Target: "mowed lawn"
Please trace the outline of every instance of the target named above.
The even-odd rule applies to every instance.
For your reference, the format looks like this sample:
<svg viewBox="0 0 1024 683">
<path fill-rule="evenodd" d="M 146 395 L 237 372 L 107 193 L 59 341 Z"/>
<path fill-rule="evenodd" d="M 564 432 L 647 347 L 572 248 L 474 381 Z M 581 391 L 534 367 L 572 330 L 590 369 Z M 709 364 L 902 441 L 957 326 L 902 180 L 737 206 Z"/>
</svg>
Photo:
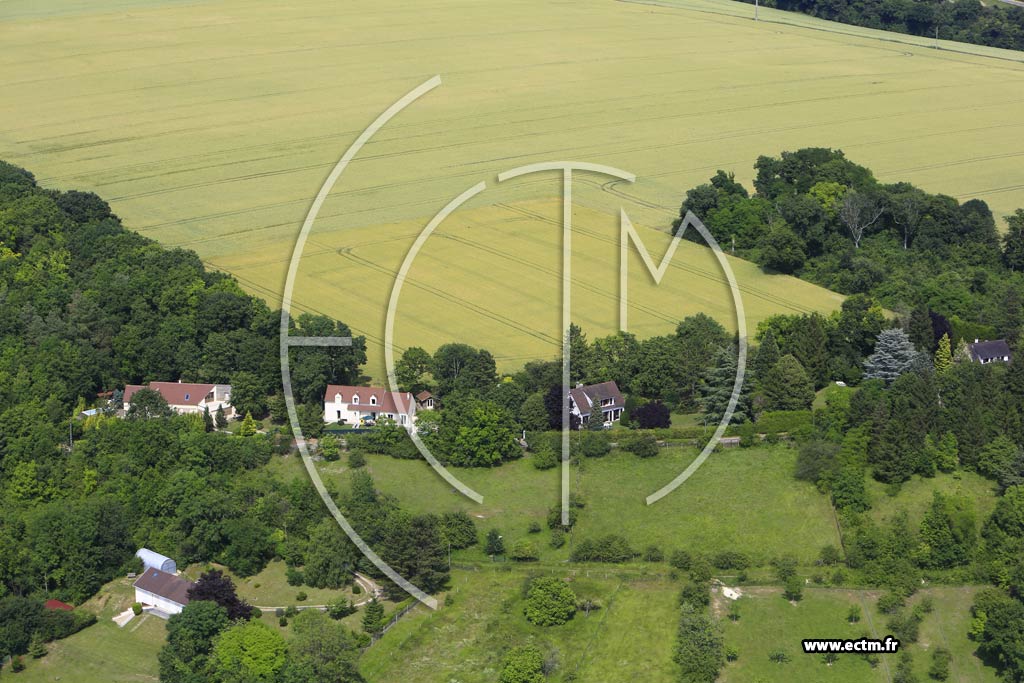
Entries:
<svg viewBox="0 0 1024 683">
<path fill-rule="evenodd" d="M 110 618 L 131 607 L 134 597 L 130 579 L 120 579 L 106 585 L 99 593 L 87 602 L 83 608 L 98 614 L 97 623 L 65 639 L 47 645 L 48 654 L 40 660 L 24 657 L 27 667 L 16 679 L 28 683 L 40 683 L 60 680 L 78 683 L 129 683 L 156 681 L 158 674 L 157 655 L 166 638 L 166 621 L 146 614 L 134 618 L 123 628 L 119 628 Z M 4 671 L 5 678 L 11 675 L 9 671 Z"/>
<path fill-rule="evenodd" d="M 576 539 L 620 533 L 639 550 L 653 543 L 667 552 L 679 548 L 710 554 L 731 549 L 747 553 L 760 565 L 783 553 L 793 553 L 804 563 L 812 563 L 823 545 L 839 545 L 835 521 L 828 500 L 809 484 L 792 479 L 795 451 L 785 446 L 748 449 L 726 449 L 712 455 L 695 475 L 672 494 L 649 507 L 643 499 L 683 471 L 696 455 L 695 449 L 666 448 L 656 457 L 643 461 L 630 454 L 616 451 L 604 458 L 586 460 L 572 471 L 572 490 L 581 494 L 584 501 L 575 530 Z M 565 559 L 569 547 L 555 551 L 548 547 L 547 512 L 559 502 L 559 470 L 534 470 L 528 457 L 493 469 L 455 469 L 454 474 L 485 496 L 481 506 L 456 493 L 422 461 L 399 460 L 384 456 L 369 456 L 368 467 L 380 489 L 397 497 L 402 507 L 417 513 L 464 510 L 475 517 L 482 535 L 491 528 L 498 528 L 509 544 L 526 537 L 536 541 L 544 560 Z M 343 491 L 349 477 L 342 463 L 324 463 L 319 466 L 325 478 Z M 479 546 L 457 555 L 468 560 L 486 559 Z M 536 521 L 544 527 L 540 534 L 528 534 L 529 523 Z"/>
<path fill-rule="evenodd" d="M 531 162 L 569 160 L 606 164 L 638 174 L 634 185 L 583 172 L 575 174 L 574 314 L 592 337 L 612 330 L 616 321 L 618 212 L 624 208 L 657 256 L 685 191 L 723 167 L 750 187 L 757 155 L 815 145 L 841 148 L 886 181 L 909 180 L 932 192 L 985 199 L 999 217 L 1024 204 L 1024 147 L 1019 145 L 1024 67 L 1011 52 L 961 46 L 969 54 L 931 49 L 926 42 L 800 18 L 789 24 L 750 21 L 749 4 L 681 0 L 672 7 L 620 2 L 523 2 L 498 4 L 443 0 L 422 7 L 392 0 L 270 6 L 238 0 L 192 3 L 146 0 L 60 1 L 41 8 L 28 0 L 7 0 L 0 8 L 6 95 L 0 103 L 0 156 L 32 169 L 47 186 L 98 191 L 130 227 L 170 245 L 195 248 L 210 265 L 232 272 L 250 290 L 276 302 L 299 226 L 330 168 L 364 128 L 396 99 L 437 73 L 444 83 L 387 124 L 352 163 L 322 209 L 306 249 L 296 285 L 297 308 L 336 315 L 370 340 L 370 374 L 381 378 L 383 321 L 395 269 L 427 220 L 456 195 L 481 180 L 488 188 L 439 228 L 409 273 L 397 316 L 397 345 L 428 347 L 454 339 L 489 347 L 505 369 L 554 352 L 558 335 L 559 179 L 551 173 L 497 184 L 495 173 Z M 707 252 L 689 246 L 656 290 L 632 255 L 630 328 L 642 335 L 666 332 L 685 314 L 702 310 L 736 326 L 722 275 Z M 834 309 L 838 298 L 790 279 L 735 263 L 751 324 L 769 313 Z M 774 22 L 789 16 L 765 12 Z"/>
<path fill-rule="evenodd" d="M 594 599 L 602 608 L 587 616 L 580 612 L 566 625 L 542 628 L 529 623 L 524 616 L 523 588 L 533 572 L 521 567 L 510 570 L 454 571 L 450 594 L 454 600 L 434 613 L 422 608 L 404 619 L 364 654 L 359 667 L 368 681 L 491 683 L 498 678 L 504 653 L 513 646 L 533 644 L 557 659 L 557 668 L 547 680 L 553 683 L 564 681 L 636 681 L 667 683 L 675 680 L 672 647 L 676 623 L 676 583 L 666 579 L 589 578 L 564 569 L 544 571 L 539 573 L 570 578 L 570 584 L 578 597 Z"/>
</svg>

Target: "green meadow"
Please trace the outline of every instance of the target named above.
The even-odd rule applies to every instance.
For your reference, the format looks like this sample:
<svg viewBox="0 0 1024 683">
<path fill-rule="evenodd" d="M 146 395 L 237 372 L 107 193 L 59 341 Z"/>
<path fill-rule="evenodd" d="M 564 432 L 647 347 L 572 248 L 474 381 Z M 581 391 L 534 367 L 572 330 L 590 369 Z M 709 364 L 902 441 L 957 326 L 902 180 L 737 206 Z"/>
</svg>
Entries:
<svg viewBox="0 0 1024 683">
<path fill-rule="evenodd" d="M 232 0 L 193 3 L 138 0 L 38 3 L 9 0 L 0 5 L 6 95 L 0 103 L 0 156 L 33 169 L 43 184 L 97 191 L 130 226 L 166 244 L 196 249 L 208 264 L 233 273 L 248 290 L 277 301 L 299 225 L 329 170 L 362 130 L 394 100 L 437 73 L 444 83 L 398 116 L 361 151 L 322 208 L 299 269 L 295 304 L 341 318 L 370 341 L 369 374 L 381 377 L 383 318 L 395 271 L 419 230 L 447 201 L 480 180 L 489 187 L 439 228 L 413 266 L 399 305 L 395 343 L 431 348 L 452 338 L 486 346 L 507 370 L 528 358 L 554 355 L 558 333 L 558 178 L 549 173 L 496 184 L 495 173 L 537 161 L 576 160 L 611 165 L 638 174 L 634 185 L 579 172 L 575 182 L 574 315 L 593 337 L 616 325 L 618 210 L 625 209 L 655 255 L 667 244 L 665 229 L 686 190 L 724 167 L 749 186 L 756 156 L 813 145 L 839 147 L 887 181 L 908 180 L 932 192 L 985 199 L 999 217 L 1024 204 L 1020 111 L 1024 66 L 1012 52 L 928 42 L 763 10 L 764 22 L 752 22 L 750 5 L 692 0 L 669 3 L 585 2 L 497 4 L 442 0 L 417 8 L 392 0 L 340 4 L 317 0 L 283 6 Z M 736 327 L 720 268 L 706 250 L 688 246 L 657 288 L 632 255 L 630 328 L 642 336 L 666 332 L 682 316 L 703 310 Z M 734 261 L 751 325 L 770 313 L 835 309 L 840 299 L 820 289 Z"/>
<path fill-rule="evenodd" d="M 840 545 L 836 523 L 828 500 L 811 485 L 792 478 L 796 451 L 785 446 L 724 450 L 714 453 L 685 485 L 650 507 L 643 499 L 682 472 L 698 453 L 692 448 L 663 448 L 658 456 L 643 461 L 626 452 L 614 451 L 604 458 L 586 459 L 572 469 L 572 491 L 581 495 L 586 506 L 578 511 L 575 539 L 615 534 L 626 536 L 637 550 L 654 544 L 666 552 L 679 548 L 710 554 L 731 549 L 749 554 L 758 566 L 781 554 L 794 553 L 803 564 L 812 564 L 823 545 Z M 415 512 L 443 512 L 460 508 L 476 518 L 482 536 L 489 528 L 498 528 L 509 544 L 526 537 L 536 542 L 544 560 L 566 559 L 568 546 L 556 551 L 548 547 L 547 512 L 559 502 L 559 469 L 537 471 L 527 457 L 492 469 L 456 469 L 453 473 L 483 495 L 484 503 L 479 505 L 455 492 L 423 462 L 370 455 L 367 466 L 380 489 L 397 497 L 403 507 Z M 349 477 L 341 463 L 321 463 L 321 474 L 343 491 Z M 471 561 L 487 561 L 480 547 L 463 550 L 456 557 Z M 529 534 L 530 522 L 539 522 L 544 531 Z"/>
</svg>

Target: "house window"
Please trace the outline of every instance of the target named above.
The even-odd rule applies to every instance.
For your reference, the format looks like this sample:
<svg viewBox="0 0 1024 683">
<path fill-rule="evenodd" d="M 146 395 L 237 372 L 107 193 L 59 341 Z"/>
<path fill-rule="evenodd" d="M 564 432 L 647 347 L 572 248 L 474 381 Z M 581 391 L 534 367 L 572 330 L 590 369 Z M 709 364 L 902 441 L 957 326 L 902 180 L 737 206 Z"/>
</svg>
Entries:
<svg viewBox="0 0 1024 683">
<path fill-rule="evenodd" d="M 352 400 L 353 404 L 359 404 L 360 402 L 358 394 L 355 394 Z"/>
<path fill-rule="evenodd" d="M 335 395 L 334 399 L 335 403 L 341 403 L 343 398 L 341 394 L 339 393 Z"/>
<path fill-rule="evenodd" d="M 403 414 L 400 417 L 400 424 L 405 425 L 406 423 L 406 416 L 407 415 Z"/>
<path fill-rule="evenodd" d="M 339 409 L 337 412 L 336 410 L 337 419 L 340 420 L 341 418 L 341 412 Z"/>
<path fill-rule="evenodd" d="M 186 393 L 184 397 L 184 400 L 187 402 L 190 398 L 190 394 L 188 393 Z"/>
<path fill-rule="evenodd" d="M 371 396 L 370 403 L 372 405 L 376 405 L 377 403 L 377 401 L 376 396 Z"/>
</svg>

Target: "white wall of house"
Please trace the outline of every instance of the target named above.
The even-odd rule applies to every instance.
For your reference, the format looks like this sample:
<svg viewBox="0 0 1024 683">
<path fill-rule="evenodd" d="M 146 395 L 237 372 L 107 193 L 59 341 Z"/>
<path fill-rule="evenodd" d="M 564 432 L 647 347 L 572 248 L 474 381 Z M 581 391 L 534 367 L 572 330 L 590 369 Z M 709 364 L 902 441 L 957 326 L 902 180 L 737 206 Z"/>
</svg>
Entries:
<svg viewBox="0 0 1024 683">
<path fill-rule="evenodd" d="M 386 418 L 393 420 L 400 426 L 406 426 L 414 422 L 416 409 L 415 401 L 410 401 L 411 405 L 409 413 L 384 412 L 371 398 L 363 399 L 357 395 L 350 401 L 342 401 L 341 394 L 336 394 L 332 400 L 324 402 L 324 422 L 329 424 L 340 422 L 350 425 L 357 426 L 364 420 L 378 420 Z M 361 398 L 357 406 L 356 398 Z"/>
<path fill-rule="evenodd" d="M 179 614 L 185 606 L 145 590 L 135 587 L 135 601 L 145 605 L 151 606 L 169 615 Z"/>
</svg>

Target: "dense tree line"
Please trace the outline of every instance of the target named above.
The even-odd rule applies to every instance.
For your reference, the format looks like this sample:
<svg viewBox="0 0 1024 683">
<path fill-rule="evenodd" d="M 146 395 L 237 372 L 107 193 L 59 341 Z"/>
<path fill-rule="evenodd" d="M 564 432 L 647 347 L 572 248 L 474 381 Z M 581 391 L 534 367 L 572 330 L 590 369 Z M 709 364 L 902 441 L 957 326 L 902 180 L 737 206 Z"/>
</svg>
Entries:
<svg viewBox="0 0 1024 683">
<path fill-rule="evenodd" d="M 60 638 L 90 623 L 87 614 L 42 611 L 42 598 L 54 597 L 81 604 L 106 582 L 138 567 L 133 552 L 143 545 L 176 558 L 179 564 L 221 562 L 241 577 L 256 574 L 274 557 L 289 564 L 289 579 L 321 588 L 340 588 L 352 582 L 355 570 L 376 572 L 324 510 L 316 491 L 302 480 L 282 482 L 263 466 L 291 447 L 286 428 L 259 434 L 248 416 L 237 435 L 228 433 L 223 415 L 174 415 L 158 392 L 139 391 L 123 420 L 115 416 L 121 394 L 115 391 L 108 406 L 103 391 L 152 380 L 231 382 L 236 410 L 284 422 L 278 352 L 279 314 L 241 291 L 232 278 L 206 270 L 193 252 L 166 249 L 123 228 L 104 201 L 89 193 L 51 191 L 38 187 L 29 172 L 0 162 L 0 613 L 0 654 L 23 654 L 31 642 Z M 309 617 L 295 623 L 296 642 L 279 649 L 273 632 L 245 622 L 254 610 L 237 599 L 229 580 L 215 572 L 204 575 L 182 620 L 195 616 L 197 630 L 179 634 L 174 620 L 161 668 L 165 680 L 274 680 L 278 681 L 359 680 L 353 664 L 357 653 L 349 633 Z M 358 472 L 340 502 L 356 527 L 399 572 L 432 593 L 447 583 L 446 543 L 460 549 L 476 543 L 476 529 L 468 515 L 414 516 L 400 510 L 394 500 L 379 494 L 365 472 Z M 358 383 L 365 356 L 365 343 L 358 337 L 352 348 L 293 348 L 291 368 L 301 419 L 322 428 L 320 403 L 327 383 Z M 292 322 L 293 335 L 349 335 L 349 327 L 325 317 L 303 314 Z M 248 673 L 250 646 L 274 655 Z M 97 405 L 98 413 L 84 419 L 75 415 L 86 405 Z M 386 585 L 392 597 L 402 591 Z"/>
<path fill-rule="evenodd" d="M 1009 49 L 1024 50 L 1024 17 L 1018 8 L 994 3 L 986 5 L 976 0 L 955 0 L 951 2 L 936 3 L 925 0 L 859 0 L 847 3 L 829 2 L 825 0 L 764 0 L 763 6 L 798 12 L 842 23 L 902 33 Z"/>
<path fill-rule="evenodd" d="M 753 195 L 722 170 L 710 182 L 687 191 L 681 212 L 693 211 L 726 248 L 735 242 L 736 252 L 770 269 L 793 274 L 844 294 L 865 294 L 914 323 L 915 344 L 926 340 L 933 350 L 945 332 L 955 347 L 960 339 L 1005 338 L 1015 345 L 1024 324 L 1024 280 L 1020 271 L 1024 265 L 1024 209 L 1007 218 L 1011 229 L 1000 239 L 994 217 L 985 203 L 974 199 L 961 203 L 952 197 L 929 194 L 907 183 L 880 184 L 869 170 L 848 160 L 841 151 L 813 148 L 757 159 Z M 858 365 L 849 361 L 855 356 L 838 348 L 832 362 Z M 855 345 L 865 340 L 849 339 Z"/>
</svg>

